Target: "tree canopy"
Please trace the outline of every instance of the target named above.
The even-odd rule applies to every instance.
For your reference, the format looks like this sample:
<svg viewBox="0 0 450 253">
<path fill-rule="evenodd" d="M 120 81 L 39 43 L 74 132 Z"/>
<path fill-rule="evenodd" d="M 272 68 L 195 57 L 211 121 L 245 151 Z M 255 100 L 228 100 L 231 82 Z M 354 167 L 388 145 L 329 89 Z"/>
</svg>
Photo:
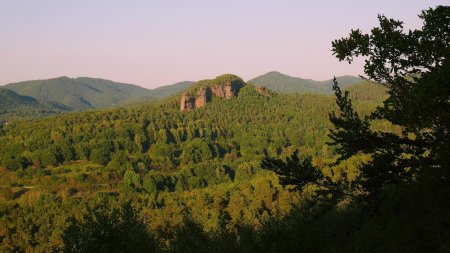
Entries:
<svg viewBox="0 0 450 253">
<path fill-rule="evenodd" d="M 329 198 L 331 193 L 331 207 L 336 208 L 349 199 L 353 206 L 360 210 L 365 210 L 361 216 L 364 220 L 359 226 L 370 224 L 371 228 L 367 233 L 381 241 L 385 240 L 396 233 L 416 233 L 420 230 L 427 230 L 445 237 L 450 234 L 448 227 L 449 222 L 447 209 L 450 204 L 448 196 L 450 192 L 450 72 L 450 6 L 440 6 L 423 11 L 419 16 L 424 23 L 421 29 L 403 31 L 403 22 L 378 15 L 379 27 L 374 27 L 368 35 L 359 30 L 352 30 L 349 36 L 332 42 L 332 53 L 341 61 L 352 62 L 355 57 L 363 57 L 365 61 L 364 71 L 369 81 L 375 81 L 385 85 L 388 95 L 387 99 L 370 114 L 363 116 L 356 112 L 348 91 L 341 91 L 336 79 L 333 86 L 339 111 L 330 113 L 329 118 L 334 127 L 330 131 L 328 144 L 334 146 L 337 157 L 333 164 L 338 165 L 348 161 L 356 156 L 366 155 L 371 158 L 365 163 L 359 165 L 359 171 L 355 180 L 349 180 L 345 177 L 338 180 L 333 179 L 333 174 L 326 175 L 310 163 L 311 159 L 299 160 L 296 153 L 284 162 L 280 159 L 267 157 L 262 161 L 262 167 L 273 171 L 279 175 L 282 183 L 287 185 L 292 184 L 302 191 L 308 185 L 315 185 L 320 188 L 319 194 Z M 448 249 L 448 240 L 424 237 L 411 236 L 410 238 L 389 242 L 390 247 L 416 252 Z M 399 127 L 400 131 L 385 131 L 373 129 L 373 125 L 380 120 Z M 385 227 L 380 231 L 375 231 L 376 226 Z M 382 248 L 378 245 L 371 250 L 378 251 Z M 418 217 L 428 222 L 415 221 Z"/>
</svg>

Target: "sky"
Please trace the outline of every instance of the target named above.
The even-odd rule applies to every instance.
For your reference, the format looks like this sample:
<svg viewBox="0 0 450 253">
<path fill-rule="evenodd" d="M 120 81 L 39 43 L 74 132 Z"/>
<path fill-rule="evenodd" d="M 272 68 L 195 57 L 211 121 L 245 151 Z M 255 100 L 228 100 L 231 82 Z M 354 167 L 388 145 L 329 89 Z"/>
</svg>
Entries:
<svg viewBox="0 0 450 253">
<path fill-rule="evenodd" d="M 0 0 L 0 85 L 20 81 L 52 78 L 60 76 L 78 77 L 83 76 L 94 77 L 135 84 L 148 88 L 153 88 L 186 80 L 192 81 L 211 78 L 224 73 L 233 73 L 247 80 L 270 71 L 278 71 L 288 75 L 319 80 L 330 79 L 334 76 L 363 74 L 363 61 L 359 60 L 352 64 L 338 61 L 331 53 L 331 41 L 348 35 L 351 29 L 360 28 L 366 32 L 377 25 L 377 15 L 382 14 L 405 22 L 407 29 L 421 28 L 421 21 L 417 16 L 421 10 L 440 5 L 450 5 L 450 0 L 379 0 L 375 1 L 363 0 L 313 0 L 229 0 L 225 1 L 211 0 L 75 0 Z"/>
</svg>

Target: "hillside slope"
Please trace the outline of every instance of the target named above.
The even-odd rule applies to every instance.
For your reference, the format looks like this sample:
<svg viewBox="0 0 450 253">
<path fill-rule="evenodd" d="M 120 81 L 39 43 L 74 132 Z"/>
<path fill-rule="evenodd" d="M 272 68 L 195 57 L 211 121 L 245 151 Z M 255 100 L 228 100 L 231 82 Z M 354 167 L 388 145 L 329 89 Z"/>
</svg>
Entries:
<svg viewBox="0 0 450 253">
<path fill-rule="evenodd" d="M 58 77 L 46 80 L 35 80 L 9 84 L 3 87 L 12 90 L 21 95 L 33 97 L 51 102 L 55 102 L 66 106 L 72 110 L 77 111 L 95 108 L 104 108 L 113 106 L 131 98 L 149 94 L 149 90 L 135 85 L 115 82 L 107 80 L 83 77 L 79 78 Z"/>
<path fill-rule="evenodd" d="M 8 89 L 0 88 L 0 121 L 8 121 L 11 119 L 19 117 L 22 118 L 34 118 L 64 112 L 69 110 L 65 106 L 36 99 L 32 97 L 24 96 L 20 95 L 13 91 Z"/>
<path fill-rule="evenodd" d="M 268 88 L 276 92 L 283 93 L 308 93 L 331 94 L 332 92 L 332 79 L 323 81 L 317 81 L 309 79 L 304 79 L 283 74 L 279 72 L 273 71 L 260 76 L 259 76 L 248 81 L 248 83 Z M 343 88 L 361 81 L 361 78 L 352 76 L 342 76 L 337 78 L 340 86 Z"/>
<path fill-rule="evenodd" d="M 0 197 L 0 206 L 11 206 L 6 212 L 7 222 L 0 223 L 10 235 L 30 237 L 37 233 L 28 229 L 30 222 L 50 240 L 42 243 L 46 246 L 59 245 L 62 241 L 59 231 L 66 231 L 65 216 L 69 223 L 85 207 L 104 198 L 112 201 L 129 199 L 134 209 L 148 217 L 145 227 L 154 232 L 158 240 L 162 240 L 168 232 L 173 233 L 189 216 L 206 231 L 213 231 L 222 226 L 233 231 L 243 226 L 257 228 L 273 219 L 281 218 L 292 210 L 299 200 L 297 193 L 280 186 L 277 177 L 260 168 L 261 159 L 266 156 L 285 157 L 297 149 L 303 154 L 318 157 L 313 161 L 325 170 L 325 162 L 333 158 L 333 150 L 325 145 L 331 124 L 328 119 L 328 112 L 336 110 L 335 100 L 332 96 L 316 94 L 272 94 L 268 96 L 251 85 L 241 85 L 238 96 L 224 88 L 242 79 L 232 75 L 224 75 L 212 80 L 202 81 L 193 86 L 193 95 L 206 88 L 217 91 L 206 106 L 188 111 L 180 111 L 179 97 L 174 96 L 157 103 L 147 103 L 136 106 L 94 111 L 78 112 L 30 121 L 20 121 L 13 124 L 0 126 L 0 171 L 5 172 L 0 178 L 0 186 L 9 186 Z M 377 103 L 370 101 L 355 101 L 355 109 L 364 116 L 376 107 Z M 16 211 L 24 217 L 45 217 L 41 219 L 14 220 Z M 39 194 L 44 197 L 52 193 L 54 197 L 29 203 L 28 199 L 34 199 Z M 353 165 L 348 170 L 345 166 L 345 175 L 355 175 L 357 166 Z M 63 221 L 53 226 L 47 226 L 50 218 Z M 337 178 L 341 175 L 343 167 L 334 169 Z M 39 206 L 44 201 L 51 204 L 50 209 Z M 26 203 L 36 208 L 25 208 L 17 203 Z M 223 87 L 225 97 L 221 96 L 219 86 Z M 59 206 L 72 205 L 65 210 Z M 65 204 L 59 205 L 56 201 L 62 200 Z M 384 129 L 389 129 L 389 125 L 383 125 Z"/>
<path fill-rule="evenodd" d="M 350 95 L 350 98 L 355 101 L 357 100 L 362 101 L 384 101 L 388 96 L 387 92 L 386 94 L 387 89 L 383 85 L 371 82 L 366 81 L 362 81 L 347 87 L 345 90 L 349 91 Z"/>
<path fill-rule="evenodd" d="M 175 95 L 182 92 L 182 91 L 187 89 L 192 86 L 195 82 L 191 81 L 182 81 L 184 82 L 179 82 L 171 85 L 167 85 L 156 88 L 151 90 L 151 92 L 150 92 L 152 96 L 158 99 L 169 97 L 173 95 Z"/>
</svg>

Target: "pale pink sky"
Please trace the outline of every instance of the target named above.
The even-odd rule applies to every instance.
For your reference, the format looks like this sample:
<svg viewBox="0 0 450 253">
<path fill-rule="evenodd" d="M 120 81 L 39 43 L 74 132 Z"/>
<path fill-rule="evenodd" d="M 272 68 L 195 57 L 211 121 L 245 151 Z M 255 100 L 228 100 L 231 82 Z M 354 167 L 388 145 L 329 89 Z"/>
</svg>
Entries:
<svg viewBox="0 0 450 253">
<path fill-rule="evenodd" d="M 377 24 L 377 13 L 405 21 L 407 29 L 420 27 L 420 21 L 417 15 L 421 10 L 438 5 L 448 5 L 450 1 L 394 0 L 362 1 L 350 0 L 337 1 L 239 0 L 218 1 L 210 0 L 192 0 L 188 1 L 162 0 L 158 1 L 90 0 L 63 1 L 59 0 L 1 0 L 0 5 L 0 85 L 13 82 L 62 76 L 76 77 L 83 76 L 96 77 L 135 84 L 150 88 L 186 80 L 196 80 L 214 77 L 223 73 L 235 73 L 246 80 L 273 70 L 279 71 L 289 75 L 320 80 L 330 79 L 334 76 L 349 74 L 354 75 L 362 74 L 362 62 L 350 65 L 340 62 L 331 55 L 331 41 L 347 35 L 351 28 L 361 28 L 366 32 Z"/>
</svg>

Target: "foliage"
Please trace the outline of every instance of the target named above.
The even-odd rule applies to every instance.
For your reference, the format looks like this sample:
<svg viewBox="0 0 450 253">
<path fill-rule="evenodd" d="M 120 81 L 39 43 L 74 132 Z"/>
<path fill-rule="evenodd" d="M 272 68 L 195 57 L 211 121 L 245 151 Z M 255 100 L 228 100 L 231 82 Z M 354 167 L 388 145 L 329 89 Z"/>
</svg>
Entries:
<svg viewBox="0 0 450 253">
<path fill-rule="evenodd" d="M 349 92 L 349 98 L 353 101 L 378 101 L 376 100 L 382 101 L 386 100 L 388 98 L 387 89 L 382 85 L 378 83 L 365 81 L 360 82 L 347 87 L 344 90 Z M 338 80 L 338 82 L 341 88 L 341 86 L 339 82 Z"/>
<path fill-rule="evenodd" d="M 127 205 L 119 205 L 103 200 L 98 204 L 93 207 L 88 207 L 88 214 L 82 221 L 78 221 L 74 218 L 69 220 L 69 225 L 62 236 L 64 243 L 63 252 L 146 252 L 151 252 L 155 250 L 156 243 L 147 231 L 145 224 L 139 221 L 131 206 Z"/>
<path fill-rule="evenodd" d="M 332 98 L 324 95 L 261 95 L 250 85 L 246 85 L 241 89 L 238 97 L 228 100 L 215 99 L 205 107 L 188 113 L 179 112 L 177 97 L 160 102 L 110 110 L 74 113 L 31 121 L 18 121 L 2 126 L 2 135 L 0 139 L 0 166 L 2 170 L 0 180 L 7 190 L 0 202 L 0 212 L 5 214 L 1 220 L 0 238 L 9 247 L 7 251 L 22 251 L 40 245 L 37 252 L 48 251 L 65 247 L 63 235 L 78 234 L 84 247 L 109 240 L 108 230 L 130 223 L 122 223 L 122 201 L 131 203 L 137 222 L 144 224 L 149 235 L 156 240 L 157 248 L 167 250 L 186 249 L 189 238 L 184 238 L 186 246 L 178 236 L 194 228 L 215 250 L 230 249 L 227 245 L 237 250 L 245 244 L 251 245 L 250 241 L 242 241 L 247 232 L 257 237 L 256 230 L 263 229 L 267 221 L 285 218 L 299 202 L 299 194 L 283 188 L 273 174 L 261 171 L 259 161 L 266 154 L 288 157 L 296 149 L 317 157 L 314 162 L 333 158 L 333 150 L 325 148 L 327 129 L 330 125 L 327 120 L 327 112 L 335 109 Z M 40 197 L 51 195 L 54 212 L 46 214 L 37 209 Z M 363 114 L 368 114 L 380 102 L 364 101 L 357 108 Z M 99 194 L 109 196 L 111 206 L 97 209 L 94 205 Z M 93 231 L 105 231 L 105 237 L 85 239 L 80 231 L 89 235 Z M 48 239 L 24 240 L 18 238 L 33 238 L 35 229 L 43 229 L 42 234 Z M 95 217 L 117 221 L 101 229 L 96 226 L 104 226 Z M 58 220 L 58 224 L 51 228 L 44 224 L 45 220 Z M 42 216 L 44 220 L 29 221 L 36 215 Z M 105 218 L 100 217 L 96 210 L 105 210 Z M 117 210 L 117 216 L 111 214 L 109 210 Z M 33 230 L 24 229 L 33 223 Z M 235 241 L 241 237 L 242 244 Z"/>
<path fill-rule="evenodd" d="M 346 95 L 340 95 L 340 89 L 336 89 L 337 101 L 342 113 L 341 118 L 331 114 L 330 119 L 338 130 L 331 133 L 332 144 L 339 145 L 338 154 L 345 159 L 360 152 L 373 155 L 373 161 L 362 169 L 363 187 L 372 195 L 378 194 L 383 189 L 392 184 L 409 183 L 436 178 L 438 184 L 446 181 L 449 164 L 448 150 L 448 142 L 450 130 L 449 75 L 450 37 L 448 23 L 450 8 L 440 6 L 435 9 L 424 10 L 420 16 L 424 22 L 422 29 L 403 33 L 402 22 L 379 16 L 380 28 L 374 28 L 371 35 L 364 35 L 358 30 L 352 32 L 349 38 L 333 41 L 335 55 L 341 60 L 351 61 L 353 56 L 370 56 L 365 66 L 365 71 L 368 76 L 376 81 L 386 84 L 389 96 L 380 107 L 364 120 L 358 119 L 358 115 L 352 111 L 351 102 Z M 368 128 L 370 119 L 386 120 L 403 128 L 401 135 L 390 133 L 373 131 Z"/>
<path fill-rule="evenodd" d="M 380 28 L 374 28 L 369 36 L 356 31 L 348 38 L 332 42 L 338 59 L 349 60 L 360 54 L 367 56 L 366 75 L 386 86 L 389 97 L 385 101 L 377 94 L 359 99 L 352 88 L 342 92 L 335 79 L 334 84 L 337 106 L 331 96 L 313 94 L 275 94 L 268 96 L 261 95 L 250 85 L 243 85 L 238 96 L 230 100 L 214 99 L 204 107 L 187 112 L 180 112 L 177 98 L 125 108 L 75 113 L 30 121 L 15 121 L 0 127 L 0 252 L 122 252 L 126 251 L 189 252 L 448 252 L 450 248 L 448 160 L 449 118 L 448 67 L 448 6 L 422 12 L 424 28 L 404 34 L 400 28 L 401 23 L 380 16 Z M 243 80 L 233 75 L 225 75 L 217 78 L 223 82 Z M 368 85 L 357 87 L 367 94 L 379 89 Z M 196 85 L 212 85 L 210 80 Z"/>
<path fill-rule="evenodd" d="M 325 220 L 328 214 L 345 206 L 355 208 L 359 213 L 359 220 L 351 231 L 356 229 L 361 235 L 353 235 L 347 239 L 351 241 L 350 251 L 397 252 L 423 252 L 427 251 L 442 252 L 448 250 L 450 229 L 446 224 L 450 224 L 448 213 L 449 176 L 450 102 L 449 78 L 450 68 L 450 32 L 449 28 L 450 10 L 449 6 L 439 6 L 434 9 L 425 10 L 419 17 L 425 22 L 421 30 L 403 32 L 403 22 L 379 16 L 380 27 L 373 28 L 370 34 L 364 34 L 359 30 L 352 30 L 350 36 L 333 42 L 333 51 L 339 60 L 353 62 L 353 57 L 366 56 L 365 71 L 369 78 L 385 85 L 389 97 L 372 113 L 362 118 L 354 108 L 348 91 L 342 92 L 335 79 L 333 87 L 340 113 L 330 112 L 329 117 L 334 126 L 329 135 L 331 140 L 329 144 L 336 146 L 337 158 L 333 165 L 341 165 L 358 155 L 367 155 L 372 158 L 359 166 L 359 174 L 351 181 L 345 177 L 329 185 L 323 185 L 323 175 L 318 177 L 317 168 L 312 167 L 307 158 L 303 163 L 295 156 L 285 161 L 268 157 L 263 160 L 262 166 L 277 173 L 284 184 L 293 184 L 305 192 L 305 185 L 310 184 L 322 187 L 317 193 L 323 197 L 313 202 L 319 207 L 327 203 L 330 208 L 323 210 L 316 220 Z M 377 131 L 371 126 L 374 121 L 386 121 L 401 127 L 401 132 Z M 443 236 L 437 237 L 422 236 L 422 231 Z M 331 194 L 331 201 L 327 200 Z"/>
</svg>

